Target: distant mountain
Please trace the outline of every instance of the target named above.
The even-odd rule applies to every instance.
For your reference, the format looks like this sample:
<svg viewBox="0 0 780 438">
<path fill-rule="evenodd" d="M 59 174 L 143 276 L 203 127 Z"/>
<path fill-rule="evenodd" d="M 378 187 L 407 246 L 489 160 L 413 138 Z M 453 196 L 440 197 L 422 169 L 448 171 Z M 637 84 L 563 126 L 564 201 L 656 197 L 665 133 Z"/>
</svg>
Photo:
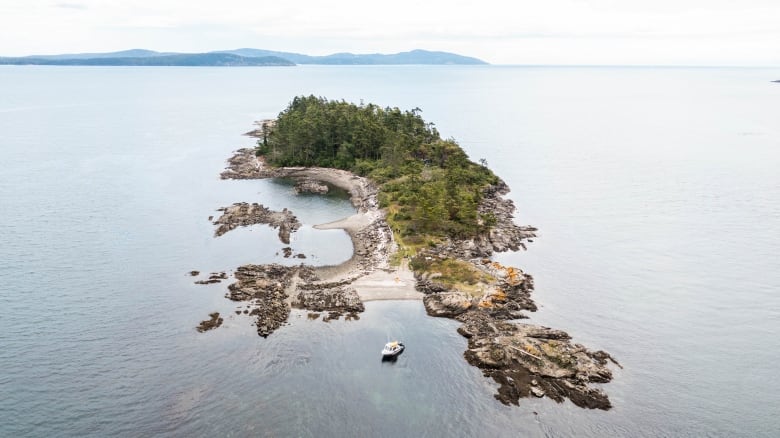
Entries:
<svg viewBox="0 0 780 438">
<path fill-rule="evenodd" d="M 9 58 L 0 58 L 0 64 L 33 65 L 94 65 L 117 66 L 125 65 L 148 66 L 244 66 L 310 64 L 329 65 L 406 65 L 410 64 L 445 65 L 478 65 L 487 63 L 479 59 L 446 52 L 415 50 L 393 54 L 363 54 L 339 53 L 323 56 L 314 56 L 295 53 L 246 48 L 232 50 L 216 51 L 207 53 L 191 54 L 152 51 L 143 49 L 134 49 L 116 52 L 48 55 L 38 55 Z"/>
<path fill-rule="evenodd" d="M 248 57 L 259 56 L 278 56 L 292 61 L 298 64 L 353 65 L 390 65 L 413 64 L 434 64 L 483 65 L 488 63 L 479 59 L 446 52 L 415 50 L 393 54 L 363 54 L 339 53 L 323 56 L 313 56 L 295 53 L 283 52 L 246 48 L 232 50 L 220 51 L 216 53 L 230 53 Z"/>
<path fill-rule="evenodd" d="M 81 58 L 62 58 L 50 57 L 46 58 L 34 57 L 10 58 L 0 58 L 0 64 L 27 65 L 47 65 L 72 66 L 76 65 L 87 66 L 291 66 L 296 65 L 289 60 L 273 56 L 255 57 L 246 57 L 228 53 L 182 54 L 156 54 L 157 52 L 144 51 L 143 56 L 127 57 L 109 57 L 117 54 L 107 54 L 103 57 Z"/>
<path fill-rule="evenodd" d="M 165 53 L 142 49 L 132 49 L 122 51 L 103 53 L 87 53 L 69 54 L 47 55 L 36 55 L 26 56 L 23 58 L 48 59 L 86 59 L 109 58 L 127 58 L 144 57 L 161 56 L 179 54 L 177 53 Z"/>
</svg>

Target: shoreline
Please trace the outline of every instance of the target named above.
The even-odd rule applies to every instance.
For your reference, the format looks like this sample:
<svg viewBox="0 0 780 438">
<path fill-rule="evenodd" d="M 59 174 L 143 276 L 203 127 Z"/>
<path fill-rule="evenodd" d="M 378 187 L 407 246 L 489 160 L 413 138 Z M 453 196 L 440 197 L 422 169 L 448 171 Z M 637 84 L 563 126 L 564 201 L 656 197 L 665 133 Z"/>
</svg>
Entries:
<svg viewBox="0 0 780 438">
<path fill-rule="evenodd" d="M 517 251 L 535 236 L 536 227 L 514 225 L 514 203 L 504 197 L 510 189 L 502 180 L 484 188 L 478 211 L 490 213 L 496 220 L 487 232 L 469 239 L 445 238 L 443 242 L 418 250 L 412 259 L 414 272 L 405 258 L 397 268 L 390 265 L 391 256 L 399 249 L 376 198 L 379 189 L 372 181 L 343 170 L 312 167 L 270 168 L 256 155 L 254 148 L 244 148 L 234 152 L 221 179 L 291 178 L 333 185 L 347 191 L 358 213 L 332 222 L 314 225 L 316 229 L 344 229 L 353 244 L 353 257 L 339 265 L 314 267 L 303 264 L 291 267 L 274 264 L 240 266 L 235 273 L 236 282 L 228 286 L 227 299 L 251 304 L 250 316 L 256 316 L 257 333 L 265 338 L 286 323 L 292 307 L 309 310 L 309 319 L 318 319 L 324 312 L 323 322 L 344 317 L 357 320 L 367 300 L 421 300 L 429 316 L 454 319 L 462 324 L 456 331 L 469 341 L 463 358 L 499 384 L 495 398 L 505 404 L 518 404 L 520 397 L 547 397 L 557 402 L 567 399 L 584 408 L 608 410 L 612 406 L 605 392 L 590 385 L 612 380 L 611 364 L 621 366 L 605 351 L 590 351 L 582 345 L 571 342 L 571 336 L 560 330 L 516 322 L 527 317 L 524 312 L 538 309 L 531 297 L 533 278 L 519 269 L 493 262 L 494 252 Z M 451 283 L 439 278 L 454 266 L 468 277 L 465 283 Z"/>
<path fill-rule="evenodd" d="M 229 161 L 232 166 L 220 175 L 224 179 L 253 179 L 282 178 L 309 179 L 332 185 L 348 192 L 353 205 L 357 210 L 356 214 L 327 223 L 313 225 L 314 229 L 325 230 L 340 229 L 345 231 L 349 236 L 353 246 L 353 256 L 339 265 L 319 266 L 311 268 L 321 278 L 313 284 L 338 283 L 348 282 L 355 288 L 362 301 L 379 300 L 422 300 L 423 294 L 416 289 L 414 276 L 407 266 L 391 267 L 389 260 L 397 248 L 392 233 L 384 219 L 384 214 L 378 207 L 377 195 L 378 191 L 374 184 L 367 179 L 339 169 L 307 167 L 268 168 L 263 159 L 254 155 L 254 150 L 245 148 L 237 151 Z"/>
</svg>

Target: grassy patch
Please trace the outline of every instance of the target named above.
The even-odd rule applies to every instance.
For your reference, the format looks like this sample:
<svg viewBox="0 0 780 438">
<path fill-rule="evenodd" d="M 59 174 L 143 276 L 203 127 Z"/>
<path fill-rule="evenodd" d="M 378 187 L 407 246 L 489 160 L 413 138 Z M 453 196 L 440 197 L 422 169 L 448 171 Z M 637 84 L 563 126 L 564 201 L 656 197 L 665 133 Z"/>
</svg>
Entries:
<svg viewBox="0 0 780 438">
<path fill-rule="evenodd" d="M 411 259 L 410 267 L 416 272 L 422 273 L 426 272 L 437 275 L 435 280 L 450 288 L 455 288 L 476 296 L 481 295 L 485 285 L 496 281 L 496 279 L 492 276 L 478 269 L 468 262 L 450 258 L 442 259 L 421 254 L 416 256 Z"/>
<path fill-rule="evenodd" d="M 441 238 L 419 234 L 414 234 L 409 232 L 409 220 L 399 213 L 400 209 L 398 204 L 394 203 L 385 207 L 387 213 L 386 217 L 387 222 L 393 233 L 394 239 L 398 247 L 398 251 L 391 256 L 390 262 L 392 266 L 399 266 L 404 258 L 411 258 L 416 256 L 420 250 L 431 247 L 435 247 L 441 240 Z"/>
</svg>

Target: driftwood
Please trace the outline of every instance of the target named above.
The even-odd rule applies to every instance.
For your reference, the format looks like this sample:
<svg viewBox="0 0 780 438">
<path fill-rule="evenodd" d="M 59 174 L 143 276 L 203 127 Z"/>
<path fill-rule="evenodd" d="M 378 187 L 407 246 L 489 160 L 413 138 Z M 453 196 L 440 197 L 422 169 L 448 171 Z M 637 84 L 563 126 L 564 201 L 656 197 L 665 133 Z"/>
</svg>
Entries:
<svg viewBox="0 0 780 438">
<path fill-rule="evenodd" d="M 507 346 L 510 348 L 523 354 L 525 354 L 531 357 L 540 361 L 543 359 L 526 351 L 516 347 L 512 346 Z"/>
</svg>

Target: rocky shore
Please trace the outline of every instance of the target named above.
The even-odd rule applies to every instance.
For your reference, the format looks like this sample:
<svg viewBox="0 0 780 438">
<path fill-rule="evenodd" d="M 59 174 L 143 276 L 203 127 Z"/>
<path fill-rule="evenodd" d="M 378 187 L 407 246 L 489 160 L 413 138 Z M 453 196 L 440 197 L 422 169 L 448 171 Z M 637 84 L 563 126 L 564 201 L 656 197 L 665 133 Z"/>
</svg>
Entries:
<svg viewBox="0 0 780 438">
<path fill-rule="evenodd" d="M 454 290 L 428 278 L 425 274 L 418 276 L 418 288 L 427 292 L 424 301 L 427 313 L 432 316 L 453 318 L 463 323 L 457 331 L 469 340 L 465 358 L 469 363 L 482 369 L 485 376 L 493 378 L 500 386 L 496 398 L 506 404 L 518 404 L 519 398 L 531 396 L 540 397 L 547 396 L 560 403 L 567 398 L 580 407 L 606 409 L 612 407 L 604 391 L 587 386 L 591 383 L 606 383 L 613 378 L 607 362 L 618 363 L 604 351 L 591 351 L 579 344 L 573 344 L 569 335 L 563 331 L 511 321 L 528 317 L 522 311 L 536 311 L 536 306 L 529 296 L 533 288 L 533 277 L 515 268 L 504 266 L 486 259 L 474 260 L 468 261 L 474 268 L 482 271 L 495 280 L 482 284 L 477 294 Z M 427 252 L 425 257 L 446 257 L 446 255 Z"/>
<path fill-rule="evenodd" d="M 217 210 L 224 213 L 212 224 L 219 225 L 215 232 L 215 237 L 218 237 L 240 226 L 247 226 L 257 224 L 266 224 L 274 228 L 279 230 L 279 237 L 282 243 L 289 244 L 291 233 L 296 231 L 300 228 L 301 224 L 293 214 L 285 208 L 280 212 L 271 210 L 259 204 L 255 203 L 250 204 L 243 202 L 241 203 L 236 203 L 229 207 L 224 207 Z"/>
<path fill-rule="evenodd" d="M 306 178 L 298 180 L 294 186 L 294 190 L 296 194 L 310 193 L 313 194 L 327 194 L 329 191 L 329 187 L 325 184 L 313 179 Z"/>
<path fill-rule="evenodd" d="M 358 213 L 350 217 L 331 223 L 314 226 L 320 229 L 344 229 L 353 242 L 353 256 L 346 262 L 337 266 L 312 267 L 304 265 L 290 267 L 276 264 L 238 266 L 234 274 L 236 282 L 228 286 L 226 297 L 233 301 L 246 303 L 249 307 L 242 312 L 254 317 L 259 336 L 267 337 L 286 322 L 293 307 L 310 310 L 313 315 L 325 314 L 323 321 L 338 319 L 342 314 L 348 319 L 359 319 L 357 314 L 364 310 L 363 300 L 351 283 L 382 269 L 389 270 L 389 256 L 394 250 L 392 234 L 377 206 L 377 188 L 368 180 L 340 170 L 319 168 L 268 168 L 249 148 L 240 150 L 228 160 L 229 167 L 220 176 L 225 179 L 293 178 L 300 188 L 297 193 L 322 193 L 329 185 L 346 189 Z M 294 214 L 286 209 L 279 212 L 270 210 L 259 204 L 237 203 L 232 206 L 218 209 L 224 213 L 212 223 L 218 226 L 214 236 L 219 236 L 240 226 L 266 224 L 279 229 L 280 240 L 289 245 L 289 235 L 301 226 Z M 283 248 L 285 258 L 293 256 L 292 248 Z M 304 254 L 295 254 L 299 258 L 305 258 Z M 413 282 L 409 282 L 409 288 L 414 288 Z"/>
<path fill-rule="evenodd" d="M 494 217 L 490 233 L 477 239 L 450 240 L 418 252 L 411 262 L 416 275 L 402 291 L 388 288 L 387 276 L 402 277 L 403 268 L 391 267 L 389 261 L 397 246 L 377 202 L 377 187 L 368 180 L 341 170 L 317 168 L 269 168 L 249 148 L 239 150 L 228 161 L 228 168 L 220 175 L 224 179 L 292 178 L 298 180 L 303 192 L 316 192 L 316 187 L 330 185 L 347 190 L 358 213 L 348 218 L 315 227 L 344 229 L 350 235 L 354 248 L 353 258 L 339 266 L 313 267 L 303 265 L 288 267 L 276 264 L 240 266 L 234 274 L 237 281 L 229 286 L 227 298 L 248 303 L 252 310 L 243 310 L 255 317 L 258 334 L 266 337 L 286 322 L 292 307 L 311 310 L 310 319 L 326 312 L 325 321 L 345 315 L 352 320 L 364 309 L 362 300 L 372 298 L 364 292 L 372 282 L 383 285 L 383 299 L 421 298 L 429 316 L 453 318 L 462 323 L 457 332 L 469 340 L 464 358 L 500 385 L 496 398 L 506 404 L 517 404 L 521 397 L 548 397 L 558 402 L 568 398 L 579 407 L 609 409 L 611 405 L 606 393 L 589 385 L 608 382 L 613 377 L 609 365 L 618 363 L 604 351 L 592 351 L 579 344 L 572 343 L 569 335 L 563 331 L 515 322 L 527 317 L 524 312 L 537 310 L 531 296 L 533 277 L 518 269 L 493 262 L 489 257 L 495 252 L 525 249 L 525 243 L 535 237 L 535 228 L 518 226 L 513 222 L 514 204 L 503 196 L 510 191 L 503 181 L 485 190 L 479 212 Z M 290 211 L 272 212 L 259 205 L 240 203 L 222 210 L 225 214 L 213 223 L 227 230 L 250 223 L 266 223 L 280 228 L 280 239 L 282 224 L 294 232 L 297 221 Z M 471 279 L 467 285 L 447 281 L 440 272 L 442 267 L 454 265 Z"/>
</svg>

